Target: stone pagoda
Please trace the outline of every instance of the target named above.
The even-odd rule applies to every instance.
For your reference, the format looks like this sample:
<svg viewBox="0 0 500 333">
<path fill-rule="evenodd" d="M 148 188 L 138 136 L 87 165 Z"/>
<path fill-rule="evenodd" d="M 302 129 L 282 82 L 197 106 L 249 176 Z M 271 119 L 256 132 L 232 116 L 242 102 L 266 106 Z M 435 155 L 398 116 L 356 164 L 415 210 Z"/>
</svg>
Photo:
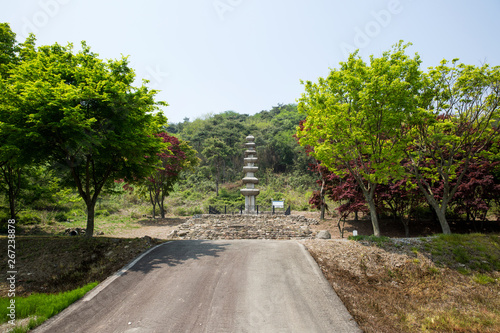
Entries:
<svg viewBox="0 0 500 333">
<path fill-rule="evenodd" d="M 255 176 L 255 174 L 258 169 L 256 165 L 258 159 L 257 158 L 255 147 L 254 136 L 250 135 L 246 137 L 247 143 L 245 144 L 247 149 L 245 152 L 245 157 L 244 159 L 245 165 L 242 170 L 247 174 L 243 179 L 243 183 L 245 184 L 246 188 L 240 190 L 245 197 L 245 214 L 252 214 L 257 212 L 256 207 L 256 197 L 261 191 L 254 186 L 260 182 Z"/>
</svg>

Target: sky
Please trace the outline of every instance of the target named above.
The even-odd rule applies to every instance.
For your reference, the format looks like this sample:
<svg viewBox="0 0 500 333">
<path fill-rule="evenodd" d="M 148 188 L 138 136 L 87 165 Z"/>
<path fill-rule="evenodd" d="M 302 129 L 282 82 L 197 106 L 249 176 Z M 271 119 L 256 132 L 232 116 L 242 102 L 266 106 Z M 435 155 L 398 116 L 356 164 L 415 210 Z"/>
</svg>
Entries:
<svg viewBox="0 0 500 333">
<path fill-rule="evenodd" d="M 360 54 L 367 62 L 370 55 L 379 56 L 400 40 L 414 44 L 407 53 L 418 53 L 423 61 L 422 69 L 438 65 L 441 60 L 459 58 L 462 63 L 477 65 L 485 64 L 500 65 L 500 0 L 261 0 L 99 0 L 24 0 L 20 1 L 0 0 L 0 22 L 8 22 L 21 43 L 31 31 L 36 35 L 37 45 L 66 44 L 71 41 L 77 50 L 83 40 L 103 59 L 119 59 L 122 55 L 129 56 L 130 65 L 136 72 L 138 86 L 145 79 L 149 80 L 149 88 L 160 90 L 156 98 L 170 104 L 163 110 L 170 123 L 176 123 L 230 110 L 251 115 L 279 104 L 296 103 L 304 91 L 301 81 L 317 81 L 319 77 L 326 77 L 331 68 L 339 68 L 339 63 L 346 60 L 350 52 L 359 49 Z"/>
</svg>

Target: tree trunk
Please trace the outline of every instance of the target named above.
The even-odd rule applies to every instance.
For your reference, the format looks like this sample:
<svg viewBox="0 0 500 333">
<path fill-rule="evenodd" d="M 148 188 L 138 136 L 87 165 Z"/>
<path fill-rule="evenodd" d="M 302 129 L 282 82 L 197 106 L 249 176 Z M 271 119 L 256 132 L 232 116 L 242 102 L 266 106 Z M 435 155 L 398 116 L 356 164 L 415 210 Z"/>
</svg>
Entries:
<svg viewBox="0 0 500 333">
<path fill-rule="evenodd" d="M 95 208 L 96 200 L 86 200 L 87 208 L 87 225 L 85 235 L 85 237 L 89 238 L 93 238 L 94 228 L 95 212 Z"/>
<path fill-rule="evenodd" d="M 451 230 L 448 223 L 444 212 L 446 211 L 446 207 L 442 207 L 440 210 L 438 207 L 434 207 L 440 224 L 443 232 L 443 234 L 451 234 Z"/>
<path fill-rule="evenodd" d="M 451 234 L 451 230 L 447 221 L 445 214 L 448 202 L 447 198 L 443 198 L 442 200 L 441 207 L 432 194 L 427 191 L 421 181 L 418 181 L 418 185 L 425 197 L 428 203 L 434 210 L 437 216 L 442 229 L 443 234 Z"/>
<path fill-rule="evenodd" d="M 375 237 L 380 237 L 380 231 L 374 198 L 374 195 L 377 184 L 375 183 L 368 183 L 366 186 L 364 183 L 362 177 L 353 172 L 353 171 L 347 164 L 347 166 L 352 176 L 353 175 L 362 191 L 366 201 L 369 207 L 371 220 L 374 234 Z"/>
<path fill-rule="evenodd" d="M 111 166 L 104 172 L 99 180 L 96 179 L 94 164 L 92 159 L 92 155 L 87 155 L 86 158 L 85 169 L 85 176 L 80 175 L 76 166 L 78 165 L 73 157 L 69 158 L 69 165 L 70 171 L 77 186 L 80 195 L 86 204 L 87 208 L 87 226 L 85 236 L 89 238 L 93 237 L 94 232 L 95 210 L 95 206 L 99 195 L 108 178 L 111 174 L 112 170 Z M 94 191 L 92 195 L 92 187 Z"/>
<path fill-rule="evenodd" d="M 15 220 L 17 213 L 16 205 L 17 197 L 20 191 L 20 184 L 21 170 L 19 167 L 16 171 L 8 162 L 6 165 L 2 167 L 3 175 L 4 173 L 4 178 L 7 184 L 8 190 L 7 188 L 8 195 L 10 218 Z"/>
<path fill-rule="evenodd" d="M 409 220 L 404 218 L 405 217 L 401 217 L 401 219 L 400 219 L 404 227 L 405 235 L 406 238 L 410 237 Z"/>
<path fill-rule="evenodd" d="M 163 192 L 162 190 L 161 198 L 162 199 L 158 201 L 158 204 L 160 211 L 161 218 L 163 219 L 165 218 L 164 201 L 164 197 Z"/>
<path fill-rule="evenodd" d="M 374 234 L 374 236 L 379 237 L 380 237 L 380 230 L 378 220 L 375 203 L 373 199 L 373 195 L 372 195 L 368 198 L 366 198 L 369 206 L 372 225 Z M 372 192 L 374 191 L 370 191 L 370 193 Z"/>
<path fill-rule="evenodd" d="M 151 185 L 149 185 L 148 188 L 150 199 L 150 201 L 153 207 L 152 214 L 153 221 L 155 218 L 155 213 L 156 203 L 155 199 L 153 195 L 153 190 Z"/>
<path fill-rule="evenodd" d="M 321 209 L 320 220 L 324 220 L 325 218 L 325 206 L 326 206 L 325 202 L 325 198 L 324 191 L 326 182 L 323 176 L 323 174 L 321 170 L 321 167 L 317 161 L 317 169 L 320 176 L 322 182 L 321 184 L 320 195 L 321 205 Z"/>
<path fill-rule="evenodd" d="M 12 190 L 10 186 L 8 191 L 9 193 L 9 200 L 10 218 L 15 220 L 16 218 L 16 199 Z"/>
</svg>

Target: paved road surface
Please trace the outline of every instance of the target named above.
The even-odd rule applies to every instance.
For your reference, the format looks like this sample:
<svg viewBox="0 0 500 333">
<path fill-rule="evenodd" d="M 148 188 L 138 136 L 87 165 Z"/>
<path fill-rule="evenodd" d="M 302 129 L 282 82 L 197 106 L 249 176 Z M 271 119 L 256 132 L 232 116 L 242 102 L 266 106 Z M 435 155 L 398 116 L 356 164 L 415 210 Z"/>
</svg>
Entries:
<svg viewBox="0 0 500 333">
<path fill-rule="evenodd" d="M 323 276 L 318 267 L 303 246 L 293 241 L 265 241 L 239 240 L 235 241 L 175 241 L 158 246 L 120 275 L 116 275 L 99 285 L 84 298 L 38 328 L 35 332 L 67 333 L 72 332 L 112 333 L 133 332 L 232 332 L 361 332 Z"/>
</svg>

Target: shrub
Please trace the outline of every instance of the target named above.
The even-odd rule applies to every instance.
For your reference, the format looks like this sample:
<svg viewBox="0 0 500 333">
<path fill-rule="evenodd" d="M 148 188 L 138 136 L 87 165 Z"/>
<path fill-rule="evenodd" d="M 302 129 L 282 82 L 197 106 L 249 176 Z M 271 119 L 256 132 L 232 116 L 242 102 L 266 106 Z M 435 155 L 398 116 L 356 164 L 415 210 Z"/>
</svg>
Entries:
<svg viewBox="0 0 500 333">
<path fill-rule="evenodd" d="M 138 213 L 140 212 L 132 211 L 130 215 L 131 218 L 134 219 L 138 219 L 142 217 L 142 214 Z"/>
<path fill-rule="evenodd" d="M 31 211 L 23 211 L 18 214 L 18 222 L 21 224 L 38 224 L 42 222 L 40 215 L 35 212 Z"/>
<path fill-rule="evenodd" d="M 66 213 L 62 212 L 57 212 L 54 217 L 57 222 L 64 222 L 68 220 L 68 217 Z"/>
<path fill-rule="evenodd" d="M 101 216 L 105 217 L 110 215 L 110 212 L 109 211 L 104 209 L 99 209 L 101 210 L 96 210 L 95 212 L 95 216 Z"/>
<path fill-rule="evenodd" d="M 185 208 L 184 207 L 180 207 L 175 210 L 175 215 L 180 216 L 188 216 L 189 214 Z"/>
<path fill-rule="evenodd" d="M 199 207 L 193 207 L 190 211 L 191 214 L 189 215 L 198 215 L 203 214 L 203 210 Z"/>
</svg>

